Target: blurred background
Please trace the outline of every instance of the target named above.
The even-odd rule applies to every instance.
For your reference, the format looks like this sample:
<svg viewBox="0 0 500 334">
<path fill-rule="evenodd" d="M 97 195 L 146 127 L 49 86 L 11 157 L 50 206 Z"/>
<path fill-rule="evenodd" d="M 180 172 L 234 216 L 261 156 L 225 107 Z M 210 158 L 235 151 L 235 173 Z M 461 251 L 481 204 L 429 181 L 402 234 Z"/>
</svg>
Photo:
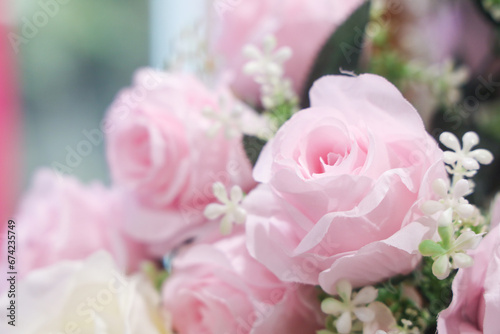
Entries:
<svg viewBox="0 0 500 334">
<path fill-rule="evenodd" d="M 149 4 L 147 0 L 125 0 L 115 1 L 83 0 L 59 1 L 16 0 L 16 5 L 12 7 L 13 12 L 12 23 L 17 25 L 17 35 L 28 37 L 20 42 L 17 55 L 23 115 L 23 141 L 21 175 L 23 189 L 29 184 L 30 177 L 38 166 L 50 166 L 55 162 L 65 163 L 68 152 L 78 149 L 77 144 L 85 137 L 83 131 L 98 128 L 104 113 L 118 91 L 129 84 L 133 73 L 139 67 L 147 66 L 149 62 Z M 104 158 L 104 144 L 93 146 L 91 151 L 71 173 L 85 181 L 96 179 L 108 180 Z"/>
<path fill-rule="evenodd" d="M 2 46 L 12 54 L 5 62 L 17 71 L 10 82 L 8 97 L 16 96 L 10 91 L 17 87 L 17 112 L 10 116 L 2 109 L 3 142 L 10 142 L 9 149 L 3 148 L 8 154 L 1 156 L 3 168 L 13 168 L 2 181 L 4 187 L 3 202 L 14 202 L 27 187 L 35 170 L 42 166 L 61 168 L 85 182 L 96 179 L 109 183 L 104 151 L 106 146 L 99 139 L 91 148 L 78 146 L 93 129 L 98 129 L 104 114 L 117 92 L 129 84 L 136 68 L 150 65 L 160 68 L 171 65 L 165 60 L 175 58 L 174 50 L 183 49 L 191 58 L 187 63 L 192 64 L 203 58 L 200 41 L 206 41 L 202 19 L 215 9 L 230 10 L 240 2 L 232 0 L 107 0 L 3 0 L 0 17 L 1 26 L 11 29 Z M 484 81 L 500 82 L 498 17 L 500 12 L 486 11 L 471 0 L 416 1 L 402 0 L 373 0 L 370 25 L 380 28 L 368 36 L 358 72 L 370 72 L 383 75 L 397 85 L 422 114 L 429 129 L 450 130 L 459 135 L 467 130 L 479 131 L 487 147 L 498 154 L 500 137 L 499 92 L 495 86 L 488 98 L 476 107 L 454 110 L 463 97 L 475 96 L 475 89 Z M 493 181 L 499 166 L 485 167 L 484 193 L 490 196 L 498 187 L 498 177 Z M 82 160 L 74 157 L 78 150 L 86 152 Z M 464 116 L 459 113 L 464 110 L 474 110 Z M 4 71 L 1 75 L 7 79 L 11 74 Z M 72 159 L 72 166 L 68 168 L 68 159 Z"/>
</svg>

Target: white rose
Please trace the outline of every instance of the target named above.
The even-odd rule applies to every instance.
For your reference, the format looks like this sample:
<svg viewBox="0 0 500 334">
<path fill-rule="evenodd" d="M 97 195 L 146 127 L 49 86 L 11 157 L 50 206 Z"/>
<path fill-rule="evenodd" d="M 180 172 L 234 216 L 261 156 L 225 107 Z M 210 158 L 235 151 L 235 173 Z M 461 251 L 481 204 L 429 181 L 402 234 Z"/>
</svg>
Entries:
<svg viewBox="0 0 500 334">
<path fill-rule="evenodd" d="M 160 299 L 153 287 L 141 276 L 126 278 L 120 272 L 109 253 L 102 251 L 92 255 L 84 261 L 68 261 L 60 262 L 52 266 L 31 272 L 25 279 L 16 285 L 15 302 L 15 327 L 8 324 L 9 318 L 0 322 L 0 333 L 47 334 L 137 334 L 168 334 L 166 316 L 160 313 Z M 0 298 L 0 308 L 4 314 L 11 303 L 7 290 Z"/>
</svg>

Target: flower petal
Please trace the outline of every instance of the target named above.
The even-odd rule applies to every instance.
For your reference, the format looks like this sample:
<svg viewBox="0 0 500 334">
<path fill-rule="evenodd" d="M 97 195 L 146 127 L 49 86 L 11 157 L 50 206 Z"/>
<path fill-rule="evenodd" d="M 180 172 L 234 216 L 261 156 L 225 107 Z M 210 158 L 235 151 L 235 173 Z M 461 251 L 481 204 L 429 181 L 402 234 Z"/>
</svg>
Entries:
<svg viewBox="0 0 500 334">
<path fill-rule="evenodd" d="M 362 322 L 369 322 L 374 320 L 375 316 L 375 315 L 374 311 L 366 307 L 360 307 L 354 309 L 353 312 L 357 318 L 358 319 Z"/>
<path fill-rule="evenodd" d="M 475 232 L 471 231 L 465 231 L 458 237 L 454 243 L 454 246 L 455 250 L 460 251 L 475 249 L 479 244 L 482 239 L 482 234 L 476 234 Z"/>
<path fill-rule="evenodd" d="M 341 334 L 349 334 L 351 331 L 352 325 L 352 321 L 350 312 L 346 311 L 339 317 L 336 323 L 336 327 L 337 331 Z"/>
<path fill-rule="evenodd" d="M 421 207 L 421 211 L 427 215 L 431 215 L 444 209 L 445 209 L 445 206 L 441 203 L 437 201 L 431 200 L 423 203 Z"/>
<path fill-rule="evenodd" d="M 443 157 L 444 162 L 451 165 L 452 164 L 456 162 L 458 157 L 456 153 L 451 151 L 445 151 Z"/>
<path fill-rule="evenodd" d="M 353 297 L 352 303 L 357 306 L 360 305 L 364 305 L 368 304 L 372 302 L 377 298 L 378 294 L 378 290 L 371 286 L 366 286 L 358 292 L 354 298 Z"/>
<path fill-rule="evenodd" d="M 435 180 L 432 184 L 433 191 L 441 198 L 445 198 L 448 196 L 449 184 L 444 179 L 438 178 L 440 179 Z"/>
<path fill-rule="evenodd" d="M 464 253 L 456 253 L 452 255 L 453 265 L 454 268 L 466 268 L 472 266 L 474 261 L 473 261 L 472 257 Z"/>
<path fill-rule="evenodd" d="M 444 132 L 440 135 L 439 139 L 442 144 L 456 152 L 461 150 L 461 146 L 457 137 L 453 134 L 449 132 Z"/>
<path fill-rule="evenodd" d="M 479 144 L 479 137 L 476 132 L 470 131 L 466 133 L 465 133 L 463 137 L 462 138 L 463 147 L 463 151 L 468 152 L 469 152 L 471 148 Z"/>
<path fill-rule="evenodd" d="M 492 153 L 487 150 L 483 149 L 478 149 L 469 153 L 469 156 L 473 158 L 483 165 L 487 165 L 491 163 L 492 162 L 494 158 L 492 154 Z"/>
<path fill-rule="evenodd" d="M 246 220 L 247 213 L 246 210 L 240 207 L 239 207 L 233 212 L 234 214 L 234 218 L 236 223 L 239 224 L 243 224 Z"/>
<path fill-rule="evenodd" d="M 282 63 L 291 58 L 293 54 L 293 53 L 292 49 L 289 47 L 283 47 L 281 48 L 275 52 L 274 57 L 274 61 L 278 63 Z"/>
<path fill-rule="evenodd" d="M 213 192 L 216 198 L 220 201 L 225 204 L 229 202 L 229 200 L 227 196 L 227 192 L 225 187 L 223 183 L 219 182 L 215 182 L 213 185 Z"/>
<path fill-rule="evenodd" d="M 462 159 L 462 166 L 468 170 L 478 170 L 480 167 L 479 163 L 473 158 L 469 157 L 465 157 L 467 158 Z"/>
<path fill-rule="evenodd" d="M 341 279 L 343 280 L 338 281 L 336 285 L 338 294 L 342 299 L 345 302 L 350 302 L 351 300 L 352 287 L 351 283 L 347 280 L 345 279 Z"/>
<path fill-rule="evenodd" d="M 220 226 L 220 230 L 221 234 L 226 235 L 230 234 L 232 230 L 233 226 L 230 215 L 225 215 L 221 221 Z"/>
<path fill-rule="evenodd" d="M 215 219 L 224 214 L 225 214 L 226 210 L 226 206 L 224 205 L 219 204 L 215 203 L 214 203 L 207 205 L 204 211 L 204 216 L 209 219 L 211 220 Z"/>
<path fill-rule="evenodd" d="M 345 306 L 343 303 L 336 299 L 332 298 L 328 298 L 324 300 L 323 300 L 321 304 L 321 309 L 324 313 L 332 315 L 337 315 L 345 311 Z"/>
<path fill-rule="evenodd" d="M 239 203 L 243 198 L 243 192 L 241 188 L 238 186 L 236 185 L 231 188 L 230 198 L 233 203 Z"/>
<path fill-rule="evenodd" d="M 442 213 L 438 220 L 438 225 L 441 227 L 451 226 L 453 219 L 453 212 L 452 208 L 449 208 Z"/>
<path fill-rule="evenodd" d="M 475 210 L 475 208 L 473 205 L 469 204 L 459 204 L 455 209 L 458 214 L 463 218 L 468 218 L 472 216 Z"/>
<path fill-rule="evenodd" d="M 247 57 L 251 59 L 257 59 L 263 56 L 259 48 L 254 45 L 250 44 L 243 46 L 243 54 Z"/>
<path fill-rule="evenodd" d="M 453 188 L 453 195 L 455 198 L 459 198 L 464 196 L 469 192 L 470 186 L 468 180 L 464 179 L 462 179 L 458 181 Z"/>
<path fill-rule="evenodd" d="M 261 64 L 256 61 L 252 61 L 245 64 L 245 66 L 243 68 L 243 73 L 247 74 L 248 75 L 253 75 L 259 73 L 261 70 Z"/>
<path fill-rule="evenodd" d="M 449 276 L 451 268 L 450 267 L 449 259 L 448 255 L 442 255 L 436 259 L 432 267 L 432 271 L 435 276 L 439 279 L 444 279 Z"/>
</svg>

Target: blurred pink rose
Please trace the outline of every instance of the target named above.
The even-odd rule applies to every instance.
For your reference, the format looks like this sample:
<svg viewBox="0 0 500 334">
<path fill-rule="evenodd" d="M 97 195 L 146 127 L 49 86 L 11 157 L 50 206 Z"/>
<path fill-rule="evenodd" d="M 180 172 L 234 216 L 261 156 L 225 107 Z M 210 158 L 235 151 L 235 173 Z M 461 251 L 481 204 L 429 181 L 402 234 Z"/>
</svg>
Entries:
<svg viewBox="0 0 500 334">
<path fill-rule="evenodd" d="M 35 176 L 32 187 L 23 200 L 15 219 L 16 224 L 17 246 L 16 251 L 18 272 L 23 276 L 32 270 L 50 265 L 62 260 L 78 260 L 83 259 L 98 250 L 107 250 L 112 254 L 121 268 L 131 271 L 137 268 L 143 253 L 141 246 L 125 237 L 121 229 L 124 219 L 123 202 L 119 193 L 105 188 L 97 182 L 88 186 L 84 186 L 75 179 L 71 177 L 58 176 L 50 170 L 40 170 Z"/>
<path fill-rule="evenodd" d="M 193 76 L 142 70 L 136 74 L 133 87 L 121 92 L 108 114 L 106 124 L 108 128 L 107 147 L 108 161 L 114 183 L 131 194 L 127 224 L 127 230 L 130 235 L 151 245 L 153 252 L 160 255 L 187 239 L 194 236 L 207 225 L 202 212 L 208 203 L 215 201 L 212 191 L 212 184 L 219 181 L 227 186 L 240 185 L 244 191 L 249 191 L 255 184 L 251 175 L 252 167 L 244 151 L 242 143 L 242 132 L 258 115 L 235 100 L 225 89 L 212 93 Z"/>
<path fill-rule="evenodd" d="M 195 245 L 173 261 L 173 275 L 167 281 L 163 288 L 163 301 L 166 309 L 172 316 L 174 330 L 180 334 L 210 333 L 217 334 L 267 334 L 272 333 L 276 334 L 313 333 L 320 328 L 324 320 L 319 305 L 319 300 L 314 287 L 297 284 L 283 283 L 263 266 L 250 257 L 246 249 L 244 235 L 240 235 L 222 240 L 212 245 Z"/>
<path fill-rule="evenodd" d="M 421 3 L 419 2 L 409 1 L 405 6 L 412 10 L 415 17 L 410 26 L 404 28 L 410 32 L 406 45 L 413 55 L 422 59 L 426 59 L 432 63 L 440 63 L 446 60 L 455 58 L 469 67 L 473 73 L 483 73 L 491 60 L 494 42 L 496 38 L 494 27 L 479 10 L 477 5 L 470 1 L 439 1 L 426 0 Z M 423 7 L 418 9 L 412 7 Z"/>
<path fill-rule="evenodd" d="M 452 302 L 448 308 L 440 313 L 438 320 L 438 333 L 443 334 L 468 333 L 473 334 L 475 333 L 494 334 L 499 332 L 500 323 L 500 228 L 497 226 L 483 239 L 478 248 L 469 253 L 474 259 L 474 264 L 471 268 L 460 269 L 453 282 L 453 298 Z"/>
<path fill-rule="evenodd" d="M 426 132 L 417 111 L 405 100 L 396 88 L 382 77 L 367 74 L 356 77 L 328 76 L 317 81 L 310 92 L 312 108 L 300 111 L 279 130 L 275 138 L 268 143 L 261 154 L 254 171 L 254 177 L 263 184 L 249 194 L 246 200 L 249 216 L 247 220 L 248 245 L 251 254 L 283 280 L 321 285 L 328 293 L 335 293 L 335 283 L 342 278 L 348 279 L 354 286 L 368 285 L 392 276 L 410 272 L 419 262 L 418 244 L 434 232 L 422 218 L 418 205 L 431 197 L 430 183 L 443 174 L 442 152 L 434 141 Z"/>
<path fill-rule="evenodd" d="M 277 37 L 278 47 L 289 46 L 293 52 L 293 56 L 285 65 L 285 75 L 291 79 L 295 91 L 300 94 L 315 59 L 321 48 L 338 26 L 342 24 L 364 0 L 317 0 L 313 1 L 293 0 L 254 0 L 252 1 L 229 1 L 230 6 L 224 1 L 216 1 L 215 6 L 213 48 L 217 55 L 222 57 L 222 68 L 231 70 L 235 77 L 233 88 L 237 95 L 250 102 L 254 103 L 258 102 L 259 88 L 253 79 L 242 72 L 242 68 L 248 60 L 242 54 L 243 47 L 247 44 L 261 45 L 262 39 L 270 33 Z"/>
</svg>

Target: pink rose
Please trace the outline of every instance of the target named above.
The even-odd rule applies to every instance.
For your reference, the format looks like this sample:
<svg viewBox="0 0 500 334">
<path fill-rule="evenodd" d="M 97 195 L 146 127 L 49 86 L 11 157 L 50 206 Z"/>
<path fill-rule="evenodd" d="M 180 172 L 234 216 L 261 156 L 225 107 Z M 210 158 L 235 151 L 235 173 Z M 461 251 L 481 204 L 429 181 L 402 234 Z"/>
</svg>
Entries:
<svg viewBox="0 0 500 334">
<path fill-rule="evenodd" d="M 497 194 L 492 204 L 491 215 L 491 228 L 495 227 L 498 225 L 500 225 L 500 194 Z"/>
<path fill-rule="evenodd" d="M 278 43 L 278 47 L 289 46 L 293 52 L 293 56 L 285 65 L 285 75 L 291 79 L 295 91 L 300 94 L 315 59 L 323 45 L 338 26 L 342 24 L 363 1 L 359 0 L 346 1 L 342 0 L 317 0 L 313 1 L 293 0 L 254 0 L 252 1 L 220 1 L 215 3 L 213 48 L 217 55 L 221 55 L 223 68 L 231 70 L 235 76 L 235 81 L 233 87 L 236 93 L 244 99 L 254 103 L 258 102 L 259 90 L 258 85 L 248 76 L 243 73 L 242 69 L 248 59 L 243 56 L 242 49 L 248 43 L 260 45 L 265 36 L 272 34 L 276 36 Z M 234 3 L 229 7 L 227 3 Z"/>
<path fill-rule="evenodd" d="M 163 301 L 166 309 L 172 316 L 174 330 L 180 334 L 210 333 L 217 334 L 276 334 L 313 333 L 320 328 L 324 320 L 319 307 L 319 300 L 314 287 L 297 284 L 283 283 L 264 267 L 249 256 L 245 246 L 245 235 L 238 235 L 218 242 L 212 245 L 204 244 L 195 245 L 173 261 L 173 274 L 166 282 L 163 288 Z"/>
<path fill-rule="evenodd" d="M 227 186 L 240 185 L 246 192 L 255 185 L 251 175 L 252 167 L 244 151 L 242 143 L 242 131 L 256 119 L 257 114 L 237 101 L 224 88 L 217 92 L 211 92 L 192 76 L 143 70 L 136 74 L 133 87 L 121 92 L 108 114 L 107 123 L 109 130 L 107 141 L 107 154 L 113 180 L 116 185 L 123 188 L 131 195 L 126 229 L 130 235 L 151 245 L 153 252 L 160 255 L 200 232 L 200 229 L 207 228 L 203 210 L 208 203 L 215 201 L 212 191 L 212 184 L 220 180 Z"/>
<path fill-rule="evenodd" d="M 51 265 L 62 260 L 80 260 L 99 250 L 106 250 L 112 254 L 122 269 L 136 270 L 143 254 L 142 246 L 126 237 L 121 226 L 124 220 L 123 202 L 120 194 L 116 191 L 107 189 L 97 182 L 85 187 L 74 178 L 59 176 L 48 170 L 40 170 L 36 175 L 31 189 L 25 196 L 21 204 L 15 219 L 15 231 L 17 238 L 16 255 L 18 259 L 16 263 L 18 271 L 23 276 L 32 270 Z"/>
<path fill-rule="evenodd" d="M 431 198 L 430 183 L 444 173 L 442 154 L 436 143 L 426 132 L 417 111 L 405 100 L 396 88 L 382 77 L 367 74 L 356 77 L 340 76 L 327 76 L 317 81 L 310 92 L 312 107 L 297 113 L 279 130 L 275 138 L 266 145 L 260 156 L 254 171 L 255 180 L 264 183 L 247 196 L 246 203 L 249 214 L 247 221 L 248 244 L 250 253 L 283 280 L 319 284 L 329 293 L 334 293 L 336 282 L 345 277 L 355 286 L 369 285 L 395 275 L 409 273 L 419 262 L 418 245 L 423 239 L 429 237 L 435 230 L 428 227 L 419 208 L 420 203 Z"/>
<path fill-rule="evenodd" d="M 474 259 L 474 266 L 464 269 L 460 269 L 453 282 L 453 299 L 449 307 L 440 313 L 438 320 L 438 333 L 443 334 L 468 333 L 472 334 L 476 333 L 493 334 L 498 333 L 500 325 L 500 227 L 497 226 L 486 236 L 477 248 L 469 253 Z"/>
</svg>

